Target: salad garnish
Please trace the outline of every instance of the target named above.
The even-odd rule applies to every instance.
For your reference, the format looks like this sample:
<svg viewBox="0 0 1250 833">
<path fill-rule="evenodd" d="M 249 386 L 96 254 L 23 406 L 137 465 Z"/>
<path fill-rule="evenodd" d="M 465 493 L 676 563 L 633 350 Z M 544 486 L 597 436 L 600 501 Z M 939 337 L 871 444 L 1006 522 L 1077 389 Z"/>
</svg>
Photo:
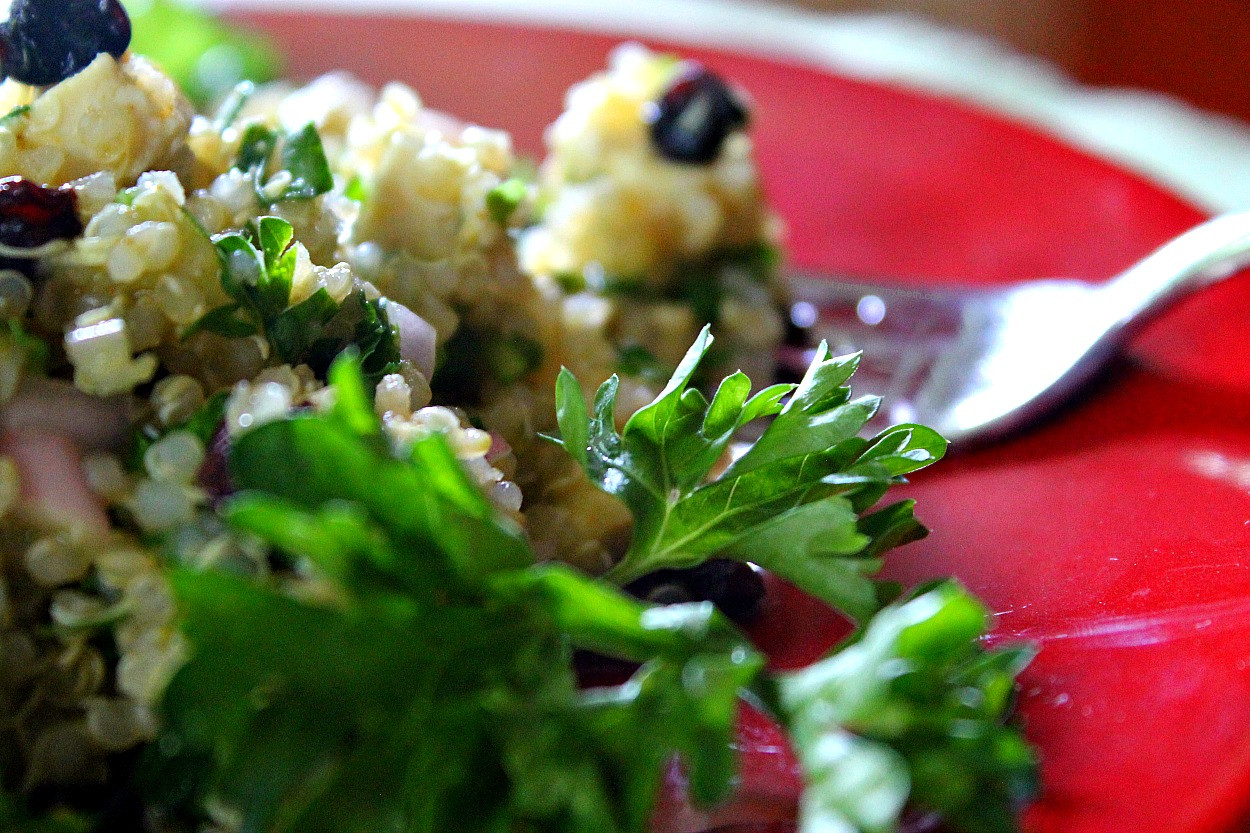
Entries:
<svg viewBox="0 0 1250 833">
<path fill-rule="evenodd" d="M 943 457 L 947 443 L 935 432 L 920 425 L 896 425 L 869 441 L 857 435 L 879 407 L 880 397 L 853 398 L 845 383 L 857 366 L 858 356 L 832 357 L 822 344 L 801 383 L 773 385 L 751 396 L 751 382 L 741 371 L 723 380 L 710 401 L 690 382 L 714 342 L 706 327 L 655 402 L 635 412 L 618 434 L 614 414 L 619 379 L 612 377 L 597 390 L 592 414 L 586 408 L 583 390 L 572 373 L 563 371 L 556 386 L 560 442 L 602 489 L 624 500 L 634 517 L 633 536 L 628 550 L 607 576 L 623 585 L 658 570 L 691 567 L 717 555 L 757 563 L 862 622 L 879 608 L 883 594 L 870 577 L 880 569 L 882 551 L 925 535 L 907 500 L 870 513 L 890 485 Z M 708 474 L 722 461 L 733 439 L 746 424 L 768 417 L 773 418 L 759 438 L 711 481 Z"/>
<path fill-rule="evenodd" d="M 1013 808 L 1029 794 L 1034 761 L 1017 728 L 1004 724 L 1014 677 L 1030 656 L 1025 649 L 988 650 L 979 646 L 987 618 L 979 604 L 954 583 L 934 585 L 876 614 L 856 640 L 808 669 L 780 674 L 768 671 L 762 654 L 708 602 L 650 608 L 603 582 L 561 565 L 538 563 L 518 528 L 484 499 L 438 435 L 417 441 L 405 457 L 395 458 L 371 409 L 358 358 L 348 352 L 329 371 L 337 398 L 333 409 L 268 423 L 237 437 L 229 460 L 239 491 L 222 510 L 234 530 L 265 540 L 277 557 L 307 563 L 324 582 L 314 599 L 242 576 L 177 568 L 173 575 L 191 658 L 174 677 L 163 700 L 164 731 L 147 752 L 143 781 L 169 811 L 216 808 L 243 831 L 465 830 L 644 831 L 667 760 L 678 755 L 687 771 L 693 800 L 707 807 L 732 795 L 735 769 L 734 729 L 739 697 L 746 696 L 790 729 L 809 784 L 803 803 L 802 830 L 891 831 L 908 802 L 944 813 L 954 829 L 977 833 L 1012 829 Z M 579 648 L 641 664 L 621 685 L 579 690 L 572 657 Z M 897 436 L 865 459 L 831 486 L 859 477 L 869 492 L 883 487 L 908 458 Z M 639 452 L 634 459 L 652 471 L 662 458 Z M 829 373 L 825 358 L 812 365 L 812 379 Z M 759 402 L 776 402 L 777 391 L 767 388 Z M 709 453 L 687 448 L 685 459 Z"/>
<path fill-rule="evenodd" d="M 396 372 L 400 360 L 397 330 L 389 323 L 385 299 L 369 299 L 359 290 L 351 291 L 341 302 L 334 299 L 324 286 L 292 306 L 291 297 L 298 256 L 292 225 L 279 217 L 265 215 L 239 233 L 225 233 L 212 238 L 221 266 L 221 285 L 232 302 L 209 311 L 183 334 L 184 340 L 200 331 L 210 331 L 233 339 L 263 334 L 275 355 L 290 365 L 306 364 L 322 377 L 333 359 L 351 344 L 359 351 L 367 376 L 375 386 L 388 373 Z"/>
</svg>

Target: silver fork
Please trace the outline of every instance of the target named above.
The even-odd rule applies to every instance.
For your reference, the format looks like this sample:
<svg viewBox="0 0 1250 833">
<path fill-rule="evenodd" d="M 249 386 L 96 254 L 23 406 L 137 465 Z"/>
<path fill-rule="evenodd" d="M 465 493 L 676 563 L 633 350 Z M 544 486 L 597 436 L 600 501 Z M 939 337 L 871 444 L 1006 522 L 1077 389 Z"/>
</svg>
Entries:
<svg viewBox="0 0 1250 833">
<path fill-rule="evenodd" d="M 1142 326 L 1181 299 L 1250 265 L 1250 211 L 1220 215 L 1177 237 L 1107 283 L 1096 285 L 1074 280 L 1038 280 L 996 289 L 909 289 L 792 275 L 795 303 L 791 311 L 795 323 L 808 329 L 814 340 L 827 339 L 836 353 L 864 351 L 856 389 L 883 395 L 881 422 L 921 422 L 962 443 L 998 438 L 1028 424 L 1061 403 L 1092 378 Z M 811 351 L 782 351 L 782 366 L 802 371 Z"/>
</svg>

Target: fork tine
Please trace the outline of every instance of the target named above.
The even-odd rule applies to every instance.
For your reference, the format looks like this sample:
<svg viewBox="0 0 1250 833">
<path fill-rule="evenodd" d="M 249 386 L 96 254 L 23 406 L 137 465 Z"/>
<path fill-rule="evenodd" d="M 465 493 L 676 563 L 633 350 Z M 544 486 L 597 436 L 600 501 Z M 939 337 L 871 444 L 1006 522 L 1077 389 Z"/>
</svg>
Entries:
<svg viewBox="0 0 1250 833">
<path fill-rule="evenodd" d="M 921 291 L 867 284 L 834 283 L 828 279 L 799 278 L 791 283 L 797 300 L 791 316 L 796 324 L 806 328 L 814 340 L 827 340 L 834 354 L 862 351 L 864 356 L 852 384 L 859 394 L 870 393 L 883 397 L 883 407 L 870 425 L 873 430 L 916 419 L 916 396 L 930 376 L 935 360 L 948 349 L 965 324 L 963 304 L 976 290 Z M 780 365 L 791 372 L 802 373 L 811 357 L 811 351 L 790 351 L 780 354 Z"/>
</svg>

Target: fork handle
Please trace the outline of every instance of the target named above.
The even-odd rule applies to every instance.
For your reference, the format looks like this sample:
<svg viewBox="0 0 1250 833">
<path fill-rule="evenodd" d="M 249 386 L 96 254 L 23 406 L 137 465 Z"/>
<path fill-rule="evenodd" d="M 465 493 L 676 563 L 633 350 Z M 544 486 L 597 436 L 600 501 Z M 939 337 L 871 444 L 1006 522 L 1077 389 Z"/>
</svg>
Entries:
<svg viewBox="0 0 1250 833">
<path fill-rule="evenodd" d="M 1250 265 L 1250 211 L 1239 211 L 1216 216 L 1173 239 L 1108 283 L 1104 289 L 1116 302 L 1123 326 L 1135 330 L 1184 297 L 1233 275 Z"/>
</svg>

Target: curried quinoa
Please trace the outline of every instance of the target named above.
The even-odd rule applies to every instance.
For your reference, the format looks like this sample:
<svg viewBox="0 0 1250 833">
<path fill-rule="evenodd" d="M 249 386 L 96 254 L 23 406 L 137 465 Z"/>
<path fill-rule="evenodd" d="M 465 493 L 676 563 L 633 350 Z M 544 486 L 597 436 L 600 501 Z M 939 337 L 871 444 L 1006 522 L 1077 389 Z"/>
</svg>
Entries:
<svg viewBox="0 0 1250 833">
<path fill-rule="evenodd" d="M 608 70 L 576 86 L 548 135 L 549 154 L 535 182 L 525 178 L 506 133 L 460 122 L 424 107 L 416 91 L 397 83 L 376 91 L 340 73 L 303 86 L 243 87 L 215 113 L 197 115 L 168 78 L 141 56 L 100 54 L 74 75 L 44 88 L 6 79 L 0 96 L 0 173 L 73 198 L 82 232 L 32 248 L 4 238 L 0 290 L 0 593 L 0 781 L 23 791 L 105 783 L 119 754 L 156 738 L 161 692 L 187 655 L 166 573 L 167 565 L 214 566 L 284 584 L 299 598 L 324 598 L 336 592 L 300 564 L 275 564 L 258 542 L 228 529 L 213 510 L 230 488 L 222 457 L 233 438 L 296 411 L 332 407 L 337 391 L 326 383 L 326 354 L 372 332 L 374 407 L 397 454 L 429 434 L 442 434 L 470 477 L 498 508 L 522 524 L 537 555 L 599 573 L 612 566 L 628 542 L 630 515 L 620 502 L 594 486 L 563 450 L 537 437 L 556 428 L 550 390 L 562 365 L 593 383 L 621 374 L 618 423 L 653 398 L 708 316 L 727 345 L 721 364 L 759 362 L 781 339 L 781 288 L 773 259 L 780 224 L 764 206 L 745 130 L 733 129 L 712 165 L 666 161 L 648 140 L 648 110 L 683 65 L 631 45 L 615 52 Z M 284 271 L 290 292 L 266 309 L 227 279 L 233 269 L 254 276 Z M 305 342 L 290 322 L 312 329 L 321 342 Z M 206 831 L 234 829 L 226 811 Z"/>
</svg>

